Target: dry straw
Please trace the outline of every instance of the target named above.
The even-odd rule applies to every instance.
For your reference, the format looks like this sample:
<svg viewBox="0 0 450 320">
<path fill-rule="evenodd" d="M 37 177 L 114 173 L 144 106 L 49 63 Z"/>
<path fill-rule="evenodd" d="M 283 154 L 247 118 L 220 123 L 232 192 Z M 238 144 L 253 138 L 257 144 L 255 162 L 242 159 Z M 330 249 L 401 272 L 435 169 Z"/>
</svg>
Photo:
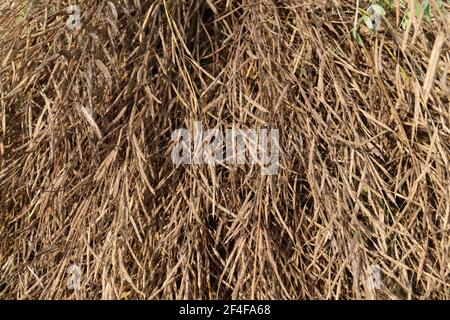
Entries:
<svg viewBox="0 0 450 320">
<path fill-rule="evenodd" d="M 393 1 L 376 33 L 359 26 L 364 48 L 352 37 L 356 10 L 355 1 L 231 0 L 78 1 L 82 14 L 82 29 L 69 30 L 66 26 L 68 1 L 0 0 L 0 298 L 179 299 L 251 298 L 264 299 L 370 298 L 407 299 L 450 299 L 450 180 L 449 45 L 449 7 L 430 0 L 433 18 L 411 14 L 405 30 L 399 27 L 406 11 L 414 9 L 415 1 Z M 276 176 L 261 176 L 257 166 L 174 165 L 171 161 L 171 131 L 185 127 L 192 131 L 194 120 L 209 128 L 280 129 L 280 168 Z M 78 291 L 67 288 L 67 270 L 74 264 L 82 272 Z M 372 3 L 360 1 L 360 12 Z"/>
</svg>

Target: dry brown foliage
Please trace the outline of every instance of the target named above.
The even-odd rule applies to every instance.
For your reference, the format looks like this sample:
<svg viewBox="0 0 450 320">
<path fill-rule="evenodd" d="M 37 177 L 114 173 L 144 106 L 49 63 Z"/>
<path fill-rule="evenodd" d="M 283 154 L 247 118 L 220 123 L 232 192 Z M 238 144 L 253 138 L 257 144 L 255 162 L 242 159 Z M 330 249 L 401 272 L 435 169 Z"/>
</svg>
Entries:
<svg viewBox="0 0 450 320">
<path fill-rule="evenodd" d="M 365 47 L 360 47 L 352 36 L 356 10 L 355 1 L 227 0 L 78 1 L 82 14 L 82 28 L 71 32 L 66 27 L 68 1 L 0 0 L 0 298 L 41 299 L 109 298 L 116 299 L 323 299 L 415 299 L 450 299 L 450 197 L 449 29 L 448 5 L 440 12 L 431 0 L 435 19 L 412 16 L 405 32 L 399 25 L 405 9 L 390 9 L 377 34 L 360 27 Z M 196 119 L 206 128 L 280 128 L 281 168 L 276 176 L 264 176 L 253 166 L 174 165 L 171 160 L 171 132 L 178 128 L 191 128 Z M 66 269 L 74 263 L 82 270 L 80 291 L 68 290 Z M 380 268 L 382 285 L 373 289 L 367 282 L 373 264 Z M 360 1 L 360 8 L 366 8 L 369 1 Z"/>
</svg>

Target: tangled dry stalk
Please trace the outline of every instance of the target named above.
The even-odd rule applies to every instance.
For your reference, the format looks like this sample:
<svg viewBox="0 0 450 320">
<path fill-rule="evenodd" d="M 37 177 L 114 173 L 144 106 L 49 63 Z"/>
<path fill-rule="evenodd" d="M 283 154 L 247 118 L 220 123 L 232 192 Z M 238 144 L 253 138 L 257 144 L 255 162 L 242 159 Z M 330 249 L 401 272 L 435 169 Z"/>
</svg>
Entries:
<svg viewBox="0 0 450 320">
<path fill-rule="evenodd" d="M 450 299 L 450 198 L 449 25 L 448 3 L 443 11 L 431 0 L 434 20 L 412 15 L 406 32 L 399 27 L 405 9 L 389 10 L 377 34 L 360 27 L 365 47 L 360 47 L 352 37 L 356 1 L 228 0 L 77 1 L 83 14 L 81 30 L 70 31 L 66 27 L 68 1 L 0 0 L 0 298 L 41 299 L 109 298 L 116 299 L 308 299 L 327 298 Z M 171 160 L 171 132 L 200 120 L 204 127 L 275 128 L 280 129 L 281 166 L 276 176 L 264 176 L 253 166 L 174 165 Z M 68 290 L 66 270 L 73 263 L 83 271 L 79 291 Z M 381 284 L 375 287 L 368 282 L 373 265 L 380 269 Z M 360 9 L 370 4 L 360 0 Z"/>
</svg>

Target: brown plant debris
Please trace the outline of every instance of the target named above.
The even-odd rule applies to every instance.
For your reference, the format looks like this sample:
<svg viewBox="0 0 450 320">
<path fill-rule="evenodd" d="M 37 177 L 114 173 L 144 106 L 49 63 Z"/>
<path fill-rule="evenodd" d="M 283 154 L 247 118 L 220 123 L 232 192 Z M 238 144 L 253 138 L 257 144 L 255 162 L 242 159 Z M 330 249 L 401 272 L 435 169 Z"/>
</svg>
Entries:
<svg viewBox="0 0 450 320">
<path fill-rule="evenodd" d="M 370 2 L 356 1 L 228 0 L 77 1 L 82 13 L 80 29 L 71 30 L 66 26 L 68 1 L 0 0 L 0 299 L 231 299 L 450 299 L 450 217 L 449 6 L 430 0 L 433 17 L 411 14 L 406 24 L 403 18 L 415 1 L 393 1 L 376 33 L 357 23 L 361 46 L 351 32 Z M 280 168 L 277 175 L 263 176 L 256 165 L 173 165 L 171 132 L 179 128 L 193 129 L 194 120 L 206 128 L 278 128 L 280 132 Z M 77 265 L 82 273 L 79 291 L 66 286 L 69 266 Z M 367 281 L 378 270 L 381 283 Z"/>
</svg>

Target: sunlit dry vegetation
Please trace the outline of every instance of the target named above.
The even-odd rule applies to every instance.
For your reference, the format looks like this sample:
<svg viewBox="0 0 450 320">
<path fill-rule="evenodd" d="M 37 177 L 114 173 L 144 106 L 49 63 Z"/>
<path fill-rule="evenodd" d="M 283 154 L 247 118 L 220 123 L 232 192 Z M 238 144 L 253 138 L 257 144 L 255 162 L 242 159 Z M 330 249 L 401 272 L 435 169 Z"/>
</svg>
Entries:
<svg viewBox="0 0 450 320">
<path fill-rule="evenodd" d="M 81 29 L 71 30 L 66 27 L 68 1 L 0 0 L 0 299 L 103 299 L 232 299 L 450 299 L 450 169 L 449 52 L 450 18 L 448 1 L 375 1 L 384 11 L 379 25 L 370 22 L 369 1 L 225 0 L 77 1 L 82 13 Z M 193 129 L 194 120 L 209 128 L 278 128 L 280 132 L 280 168 L 277 175 L 262 176 L 258 167 L 247 165 L 174 165 L 171 160 L 171 131 L 182 127 Z M 79 291 L 67 288 L 67 268 L 74 263 L 83 272 Z M 370 281 L 378 269 L 381 283 Z"/>
</svg>

